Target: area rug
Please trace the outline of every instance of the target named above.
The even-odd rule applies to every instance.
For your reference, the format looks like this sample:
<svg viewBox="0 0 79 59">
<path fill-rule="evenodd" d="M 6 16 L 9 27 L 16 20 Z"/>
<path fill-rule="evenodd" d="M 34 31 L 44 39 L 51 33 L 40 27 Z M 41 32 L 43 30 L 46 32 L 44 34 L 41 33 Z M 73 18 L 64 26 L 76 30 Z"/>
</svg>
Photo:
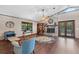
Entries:
<svg viewBox="0 0 79 59">
<path fill-rule="evenodd" d="M 47 42 L 47 43 L 52 41 L 53 40 L 55 39 L 52 37 L 42 36 L 38 36 L 36 39 L 36 41 L 41 42 Z"/>
</svg>

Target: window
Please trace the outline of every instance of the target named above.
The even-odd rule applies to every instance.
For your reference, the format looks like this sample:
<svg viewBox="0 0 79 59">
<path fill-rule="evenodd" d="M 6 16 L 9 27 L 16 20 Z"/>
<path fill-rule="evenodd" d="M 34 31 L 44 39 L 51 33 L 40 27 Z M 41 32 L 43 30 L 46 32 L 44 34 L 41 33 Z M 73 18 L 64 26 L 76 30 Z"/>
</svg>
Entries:
<svg viewBox="0 0 79 59">
<path fill-rule="evenodd" d="M 22 31 L 23 31 L 27 33 L 33 32 L 32 31 L 32 23 L 26 22 L 22 22 Z"/>
<path fill-rule="evenodd" d="M 62 12 L 66 12 L 65 13 L 74 11 L 79 10 L 79 8 L 75 7 L 71 7 L 66 9 Z"/>
</svg>

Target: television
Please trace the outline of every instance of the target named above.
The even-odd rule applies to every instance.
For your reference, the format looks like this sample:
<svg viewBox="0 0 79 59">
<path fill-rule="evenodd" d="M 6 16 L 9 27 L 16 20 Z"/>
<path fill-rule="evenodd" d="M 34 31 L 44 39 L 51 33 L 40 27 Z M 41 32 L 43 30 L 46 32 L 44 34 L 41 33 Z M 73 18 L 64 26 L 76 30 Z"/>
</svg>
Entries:
<svg viewBox="0 0 79 59">
<path fill-rule="evenodd" d="M 55 28 L 47 28 L 47 33 L 55 33 Z"/>
</svg>

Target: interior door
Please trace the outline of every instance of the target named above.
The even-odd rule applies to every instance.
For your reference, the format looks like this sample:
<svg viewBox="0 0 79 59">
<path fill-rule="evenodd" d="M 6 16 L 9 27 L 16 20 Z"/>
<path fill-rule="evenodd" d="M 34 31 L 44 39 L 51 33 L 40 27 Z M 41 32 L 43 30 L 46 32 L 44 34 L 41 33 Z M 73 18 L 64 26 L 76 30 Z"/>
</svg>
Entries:
<svg viewBox="0 0 79 59">
<path fill-rule="evenodd" d="M 73 20 L 69 20 L 71 21 L 60 21 L 58 26 L 59 26 L 58 30 L 59 28 L 59 36 L 70 37 L 75 37 L 75 26 L 73 25 L 75 25 Z"/>
</svg>

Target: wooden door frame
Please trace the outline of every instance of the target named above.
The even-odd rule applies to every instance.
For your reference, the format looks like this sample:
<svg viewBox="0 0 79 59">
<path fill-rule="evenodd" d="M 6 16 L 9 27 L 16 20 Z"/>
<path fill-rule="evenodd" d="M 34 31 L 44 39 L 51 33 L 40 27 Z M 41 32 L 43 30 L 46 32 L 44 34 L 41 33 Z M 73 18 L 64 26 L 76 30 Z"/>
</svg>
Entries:
<svg viewBox="0 0 79 59">
<path fill-rule="evenodd" d="M 75 38 L 75 20 L 69 20 L 65 21 L 59 21 L 58 24 L 58 36 L 62 37 L 66 37 Z M 60 34 L 60 29 L 59 31 L 60 26 L 59 26 L 61 22 L 64 22 L 66 27 L 66 22 L 70 22 L 73 21 L 73 29 L 74 33 L 73 31 L 74 36 L 67 36 L 66 33 L 67 35 L 66 28 L 65 26 L 65 36 L 61 35 Z"/>
</svg>

